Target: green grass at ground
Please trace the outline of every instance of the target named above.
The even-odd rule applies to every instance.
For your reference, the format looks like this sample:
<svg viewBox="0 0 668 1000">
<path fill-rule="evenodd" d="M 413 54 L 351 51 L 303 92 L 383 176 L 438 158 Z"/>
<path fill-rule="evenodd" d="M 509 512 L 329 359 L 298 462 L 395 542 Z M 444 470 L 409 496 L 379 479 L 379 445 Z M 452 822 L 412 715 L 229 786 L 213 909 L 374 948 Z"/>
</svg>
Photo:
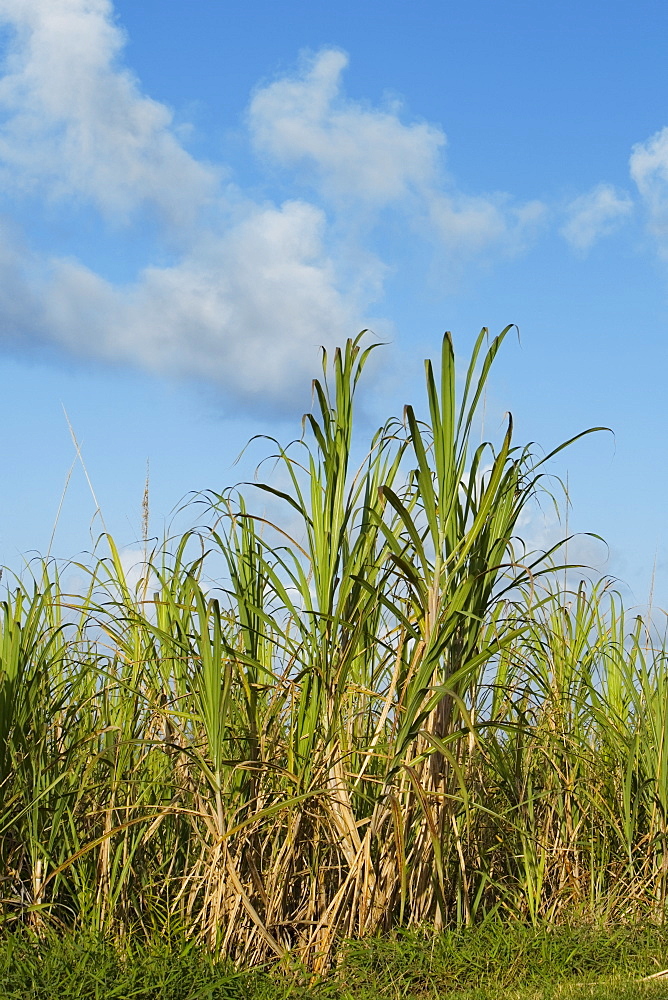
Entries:
<svg viewBox="0 0 668 1000">
<path fill-rule="evenodd" d="M 535 930 L 519 926 L 495 924 L 479 929 L 433 935 L 416 931 L 349 944 L 340 952 L 338 968 L 316 982 L 275 969 L 240 972 L 186 943 L 161 941 L 135 947 L 114 945 L 82 935 L 40 938 L 25 933 L 5 936 L 0 943 L 0 1000 L 285 1000 L 636 1000 L 668 1000 L 668 978 L 641 983 L 637 980 L 668 967 L 668 928 L 646 926 L 622 928 L 560 927 Z"/>
<path fill-rule="evenodd" d="M 496 998 L 574 1000 L 587 997 L 624 999 L 630 997 L 668 998 L 668 980 L 641 984 L 636 981 L 668 967 L 668 928 L 655 927 L 622 927 L 601 929 L 586 926 L 533 929 L 521 926 L 496 923 L 479 929 L 433 935 L 410 932 L 390 938 L 376 939 L 349 944 L 344 963 L 349 1000 L 410 1000 L 455 1000 L 492 1000 Z"/>
<path fill-rule="evenodd" d="M 48 936 L 45 940 L 29 934 L 7 936 L 0 945 L 0 1000 L 138 1000 L 239 1000 L 244 995 L 238 990 L 239 974 L 226 965 L 213 962 L 210 957 L 183 942 L 156 942 L 136 948 L 122 947 L 85 935 Z"/>
</svg>

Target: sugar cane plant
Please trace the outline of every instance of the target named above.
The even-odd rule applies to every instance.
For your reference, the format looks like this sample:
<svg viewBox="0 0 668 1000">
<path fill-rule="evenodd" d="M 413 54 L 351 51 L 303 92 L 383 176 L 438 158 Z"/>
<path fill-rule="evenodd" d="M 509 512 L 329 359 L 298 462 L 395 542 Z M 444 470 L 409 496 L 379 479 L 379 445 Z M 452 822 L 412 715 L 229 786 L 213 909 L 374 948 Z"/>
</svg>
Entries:
<svg viewBox="0 0 668 1000">
<path fill-rule="evenodd" d="M 108 552 L 82 567 L 91 580 L 84 595 L 65 595 L 55 566 L 41 565 L 32 582 L 9 585 L 0 610 L 0 869 L 3 923 L 92 928 L 115 937 L 173 927 L 246 964 L 293 956 L 317 970 L 327 966 L 340 939 L 418 923 L 439 927 L 478 920 L 494 912 L 524 920 L 643 915 L 663 920 L 668 886 L 668 685 L 664 650 L 643 621 L 629 623 L 605 580 L 566 591 L 551 552 L 528 554 L 517 537 L 521 515 L 542 489 L 546 464 L 565 444 L 543 457 L 513 442 L 511 418 L 499 443 L 473 444 L 487 379 L 508 329 L 492 340 L 483 329 L 460 381 L 450 336 L 444 338 L 438 370 L 426 362 L 426 414 L 421 420 L 412 406 L 377 430 L 365 449 L 355 440 L 354 397 L 371 349 L 362 334 L 324 360 L 300 439 L 287 446 L 271 441 L 279 475 L 206 497 L 207 524 L 153 551 L 138 585 L 130 586 L 112 538 L 100 540 Z M 208 564 L 225 567 L 216 586 L 204 585 Z"/>
</svg>

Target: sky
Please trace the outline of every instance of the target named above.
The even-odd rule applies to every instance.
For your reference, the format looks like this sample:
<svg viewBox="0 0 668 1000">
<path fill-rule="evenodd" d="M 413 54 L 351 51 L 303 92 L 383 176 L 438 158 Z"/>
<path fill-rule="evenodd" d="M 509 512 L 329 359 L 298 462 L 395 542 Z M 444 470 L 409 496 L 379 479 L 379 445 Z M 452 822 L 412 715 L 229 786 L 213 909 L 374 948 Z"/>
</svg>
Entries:
<svg viewBox="0 0 668 1000">
<path fill-rule="evenodd" d="M 206 490 L 220 491 L 249 476 L 263 449 L 259 443 L 233 464 L 254 434 L 296 437 L 319 364 L 319 345 L 333 347 L 367 326 L 386 346 L 368 373 L 360 417 L 363 432 L 422 399 L 423 358 L 438 356 L 442 333 L 451 329 L 462 366 L 481 326 L 494 333 L 517 323 L 495 366 L 486 403 L 486 435 L 499 440 L 506 412 L 513 412 L 517 442 L 548 450 L 592 425 L 611 428 L 575 443 L 551 468 L 567 485 L 572 506 L 560 525 L 547 506 L 524 519 L 523 530 L 532 544 L 551 544 L 566 531 L 579 533 L 568 554 L 617 579 L 629 605 L 668 607 L 668 402 L 668 8 L 663 2 L 520 0 L 375 0 L 302 3 L 289 0 L 0 0 L 0 414 L 4 455 L 0 512 L 0 563 L 16 570 L 35 553 L 74 559 L 108 528 L 131 561 L 141 536 L 142 498 L 149 463 L 151 532 L 162 536 L 186 496 Z"/>
</svg>

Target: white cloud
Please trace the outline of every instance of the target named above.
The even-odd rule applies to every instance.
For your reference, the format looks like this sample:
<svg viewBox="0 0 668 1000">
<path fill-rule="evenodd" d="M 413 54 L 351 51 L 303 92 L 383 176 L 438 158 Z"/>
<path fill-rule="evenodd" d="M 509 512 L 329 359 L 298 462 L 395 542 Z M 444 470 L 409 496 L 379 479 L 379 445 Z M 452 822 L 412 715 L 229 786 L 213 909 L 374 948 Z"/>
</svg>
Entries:
<svg viewBox="0 0 668 1000">
<path fill-rule="evenodd" d="M 562 228 L 561 233 L 574 249 L 584 252 L 588 251 L 598 239 L 613 232 L 633 212 L 633 202 L 627 194 L 619 191 L 609 184 L 600 184 L 590 191 L 572 201 L 566 208 L 568 220 Z"/>
<path fill-rule="evenodd" d="M 370 108 L 341 97 L 341 75 L 348 63 L 347 55 L 337 50 L 325 49 L 303 65 L 301 75 L 280 79 L 258 91 L 251 102 L 249 114 L 251 132 L 257 148 L 280 163 L 291 166 L 305 163 L 314 166 L 327 193 L 337 197 L 354 197 L 378 205 L 386 204 L 433 183 L 438 171 L 438 156 L 447 139 L 441 129 L 426 123 L 403 124 L 395 111 Z"/>
<path fill-rule="evenodd" d="M 151 372 L 208 379 L 223 387 L 232 399 L 268 405 L 293 402 L 295 389 L 317 370 L 318 346 L 340 342 L 363 327 L 367 306 L 378 295 L 386 269 L 351 223 L 350 198 L 361 208 L 402 211 L 418 238 L 437 242 L 439 259 L 469 258 L 493 248 L 518 247 L 544 210 L 538 203 L 515 206 L 507 195 L 472 196 L 462 193 L 446 175 L 441 160 L 446 138 L 441 128 L 424 122 L 402 122 L 396 105 L 376 108 L 346 99 L 340 78 L 348 57 L 329 48 L 303 64 L 302 70 L 259 89 L 250 104 L 249 125 L 255 146 L 275 162 L 312 171 L 323 207 L 294 197 L 281 205 L 255 202 L 238 191 L 230 202 L 219 186 L 223 170 L 198 161 L 182 145 L 169 108 L 143 94 L 139 82 L 121 62 L 124 36 L 115 21 L 111 0 L 0 0 L 0 24 L 10 29 L 0 89 L 0 176 L 9 212 L 22 193 L 62 208 L 90 206 L 111 225 L 123 254 L 123 239 L 145 241 L 144 222 L 147 209 L 165 224 L 154 238 L 159 260 L 167 243 L 172 263 L 158 266 L 148 257 L 132 281 L 115 284 L 84 260 L 30 251 L 14 233 L 0 233 L 0 327 L 4 340 L 48 343 L 82 357 L 140 366 Z M 99 226 L 102 236 L 110 240 L 110 229 Z"/>
<path fill-rule="evenodd" d="M 144 583 L 148 567 L 145 561 L 146 554 L 143 548 L 140 549 L 129 546 L 122 549 L 119 553 L 120 563 L 124 578 L 124 581 L 131 593 L 137 594 L 140 584 Z"/>
<path fill-rule="evenodd" d="M 421 228 L 423 235 L 435 236 L 453 253 L 477 254 L 498 243 L 516 243 L 521 234 L 531 231 L 544 207 L 537 202 L 515 208 L 506 194 L 470 196 L 458 190 L 445 173 L 442 158 L 447 139 L 441 128 L 425 122 L 402 123 L 396 105 L 379 110 L 344 97 L 341 78 L 349 58 L 339 50 L 325 49 L 309 59 L 303 59 L 298 75 L 278 79 L 257 91 L 249 108 L 250 131 L 257 149 L 279 163 L 291 167 L 303 166 L 323 195 L 339 204 L 355 199 L 368 212 L 370 207 L 402 207 L 410 216 L 413 227 Z"/>
<path fill-rule="evenodd" d="M 473 197 L 460 194 L 446 195 L 435 193 L 428 200 L 428 214 L 437 236 L 451 252 L 471 256 L 482 253 L 492 246 L 502 246 L 504 251 L 512 253 L 522 249 L 544 220 L 547 208 L 539 201 L 532 201 L 516 207 L 509 205 L 507 196 L 487 197 Z"/>
<path fill-rule="evenodd" d="M 656 133 L 645 142 L 634 145 L 630 161 L 630 172 L 648 211 L 649 229 L 659 242 L 661 254 L 668 256 L 668 126 Z"/>
<path fill-rule="evenodd" d="M 431 197 L 428 206 L 429 216 L 439 237 L 449 246 L 473 252 L 479 252 L 485 249 L 488 244 L 503 237 L 506 227 L 503 211 L 486 198 L 454 198 L 439 194 Z"/>
<path fill-rule="evenodd" d="M 520 515 L 516 530 L 516 536 L 519 540 L 516 555 L 521 562 L 523 548 L 527 555 L 529 564 L 542 552 L 547 552 L 559 544 L 552 557 L 553 564 L 560 565 L 567 564 L 575 568 L 568 571 L 566 578 L 569 587 L 577 587 L 580 580 L 590 572 L 596 575 L 610 573 L 610 553 L 607 544 L 590 533 L 569 530 L 566 519 L 558 515 L 549 498 L 545 497 L 542 504 L 535 499 L 526 506 Z M 559 498 L 561 504 L 566 501 Z"/>
<path fill-rule="evenodd" d="M 0 0 L 0 21 L 13 30 L 0 83 L 0 113 L 4 119 L 0 136 L 0 158 L 3 184 L 48 194 L 51 198 L 72 197 L 89 200 L 108 217 L 123 223 L 138 207 L 151 206 L 162 218 L 178 227 L 194 222 L 198 212 L 216 191 L 217 175 L 211 168 L 193 159 L 179 142 L 172 129 L 172 115 L 168 107 L 143 95 L 133 75 L 117 63 L 125 38 L 114 22 L 111 0 Z"/>
<path fill-rule="evenodd" d="M 319 344 L 332 345 L 361 324 L 354 303 L 336 289 L 334 265 L 324 249 L 324 213 L 307 204 L 292 201 L 279 208 L 258 208 L 222 236 L 207 233 L 187 257 L 169 267 L 147 267 L 132 285 L 115 286 L 76 260 L 58 259 L 33 267 L 28 257 L 24 268 L 16 271 L 16 251 L 6 245 L 0 256 L 0 292 L 9 281 L 14 289 L 14 336 L 41 336 L 77 354 L 103 360 L 129 362 L 156 373 L 209 378 L 238 398 L 278 404 L 290 401 L 297 386 L 304 386 L 317 367 Z M 4 275 L 2 265 L 4 258 L 15 263 Z"/>
<path fill-rule="evenodd" d="M 125 37 L 114 22 L 110 0 L 0 0 L 0 21 L 12 29 L 4 75 L 0 80 L 0 176 L 7 192 L 25 192 L 39 199 L 88 204 L 115 223 L 142 225 L 141 211 L 150 208 L 168 225 L 169 246 L 181 252 L 170 266 L 147 265 L 128 284 L 114 284 L 80 260 L 37 256 L 12 235 L 0 233 L 0 310 L 4 340 L 48 342 L 81 356 L 137 365 L 153 372 L 209 378 L 238 399 L 282 404 L 317 370 L 319 344 L 333 345 L 362 327 L 363 306 L 380 275 L 376 260 L 367 254 L 350 295 L 341 292 L 342 274 L 350 265 L 350 251 L 338 265 L 323 210 L 302 201 L 259 205 L 236 194 L 234 208 L 225 204 L 218 188 L 218 172 L 194 159 L 181 145 L 168 108 L 143 95 L 135 78 L 118 62 Z"/>
</svg>

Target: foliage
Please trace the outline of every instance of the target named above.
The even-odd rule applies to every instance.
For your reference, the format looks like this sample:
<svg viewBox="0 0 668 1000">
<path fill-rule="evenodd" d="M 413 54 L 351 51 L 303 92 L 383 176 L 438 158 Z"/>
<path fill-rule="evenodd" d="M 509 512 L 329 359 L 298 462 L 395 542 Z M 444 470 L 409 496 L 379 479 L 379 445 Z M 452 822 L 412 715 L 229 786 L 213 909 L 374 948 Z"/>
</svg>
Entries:
<svg viewBox="0 0 668 1000">
<path fill-rule="evenodd" d="M 427 420 L 410 407 L 375 433 L 359 469 L 352 468 L 355 391 L 370 350 L 359 336 L 325 363 L 300 440 L 275 450 L 281 478 L 206 497 L 210 524 L 154 551 L 137 586 L 130 586 L 113 539 L 105 537 L 108 554 L 95 557 L 85 594 L 66 595 L 56 566 L 41 565 L 32 582 L 9 585 L 0 610 L 0 916 L 7 929 L 76 928 L 122 940 L 172 930 L 248 966 L 275 959 L 319 972 L 329 967 L 340 941 L 411 926 L 462 927 L 496 916 L 534 923 L 575 919 L 664 921 L 668 886 L 668 677 L 665 652 L 641 620 L 629 621 L 606 581 L 563 589 L 551 553 L 527 553 L 516 537 L 522 514 L 542 490 L 546 458 L 513 443 L 511 419 L 499 445 L 472 442 L 489 372 L 507 330 L 490 341 L 482 330 L 459 392 L 451 338 L 445 336 L 438 375 L 426 364 Z M 226 571 L 216 590 L 205 587 L 207 566 L 222 558 Z M 250 502 L 262 497 L 285 511 L 272 522 Z"/>
<path fill-rule="evenodd" d="M 582 1000 L 593 997 L 603 1000 L 664 1000 L 668 995 L 668 978 L 646 979 L 664 966 L 668 934 L 665 928 L 621 928 L 542 926 L 535 929 L 489 921 L 479 928 L 433 934 L 425 928 L 396 932 L 392 936 L 347 943 L 338 954 L 335 969 L 323 976 L 286 975 L 275 967 L 238 972 L 180 936 L 113 943 L 96 935 L 46 932 L 39 936 L 25 931 L 6 935 L 0 943 L 0 997 L 4 1000 L 75 1000 L 250 1000 L 491 1000 Z"/>
</svg>

